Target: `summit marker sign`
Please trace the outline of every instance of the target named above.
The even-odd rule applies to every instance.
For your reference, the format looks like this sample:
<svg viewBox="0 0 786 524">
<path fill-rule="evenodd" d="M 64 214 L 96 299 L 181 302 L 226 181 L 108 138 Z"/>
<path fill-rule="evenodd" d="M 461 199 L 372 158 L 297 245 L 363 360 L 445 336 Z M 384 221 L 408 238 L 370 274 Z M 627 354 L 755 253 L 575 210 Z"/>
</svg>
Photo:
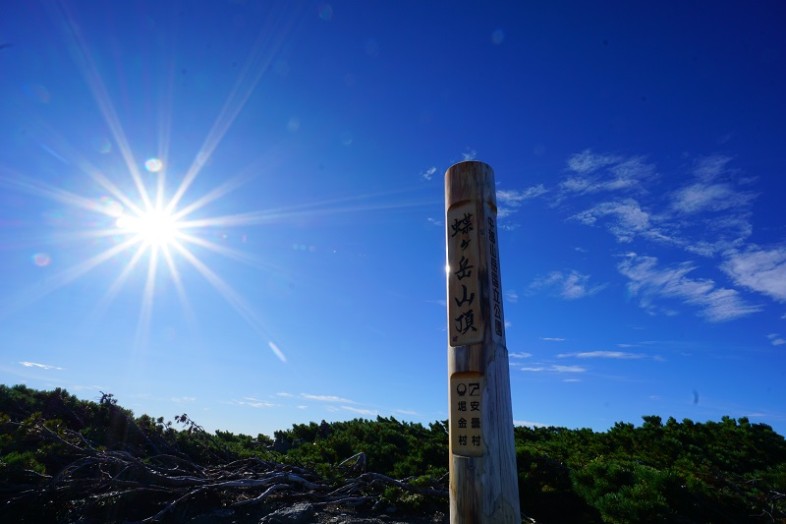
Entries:
<svg viewBox="0 0 786 524">
<path fill-rule="evenodd" d="M 506 345 L 496 217 L 497 211 L 493 169 L 484 162 L 466 161 L 451 166 L 445 173 L 447 276 L 448 358 L 450 457 L 450 524 L 518 524 L 520 520 L 517 475 L 513 431 L 508 354 Z"/>
</svg>

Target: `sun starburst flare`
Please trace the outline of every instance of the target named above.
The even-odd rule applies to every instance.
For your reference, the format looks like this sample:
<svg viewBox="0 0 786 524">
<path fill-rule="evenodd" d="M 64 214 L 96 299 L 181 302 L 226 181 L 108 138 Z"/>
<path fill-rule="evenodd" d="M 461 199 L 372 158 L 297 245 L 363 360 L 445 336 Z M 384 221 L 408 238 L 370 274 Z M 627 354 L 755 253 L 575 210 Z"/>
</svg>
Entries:
<svg viewBox="0 0 786 524">
<path fill-rule="evenodd" d="M 125 214 L 117 218 L 115 223 L 119 232 L 127 232 L 152 249 L 167 248 L 177 241 L 180 235 L 180 224 L 173 214 L 163 208 L 153 207 L 138 215 L 131 215 Z"/>
<path fill-rule="evenodd" d="M 263 269 L 272 269 L 255 256 L 210 238 L 215 231 L 244 226 L 270 226 L 298 219 L 383 211 L 434 204 L 430 201 L 394 203 L 382 200 L 399 192 L 363 194 L 259 211 L 233 212 L 210 216 L 209 205 L 235 191 L 249 180 L 268 172 L 271 158 L 261 158 L 202 194 L 195 183 L 278 54 L 301 14 L 287 9 L 270 18 L 262 29 L 217 116 L 187 168 L 169 166 L 174 101 L 174 56 L 164 62 L 161 78 L 166 79 L 159 102 L 158 145 L 154 156 L 140 163 L 110 96 L 110 89 L 101 74 L 91 46 L 70 5 L 61 3 L 47 10 L 65 39 L 65 46 L 87 86 L 110 136 L 103 138 L 101 154 L 115 153 L 118 161 L 109 169 L 98 167 L 69 139 L 43 123 L 34 131 L 42 150 L 79 174 L 79 190 L 43 181 L 41 176 L 19 172 L 0 165 L 0 185 L 56 202 L 69 212 L 76 210 L 84 215 L 84 222 L 54 231 L 43 240 L 49 244 L 71 244 L 80 257 L 68 267 L 60 268 L 46 252 L 35 253 L 33 263 L 51 273 L 15 298 L 0 297 L 0 315 L 27 306 L 83 277 L 99 266 L 120 260 L 119 271 L 100 298 L 92 317 L 100 319 L 137 272 L 146 271 L 137 325 L 136 347 L 145 346 L 153 313 L 157 282 L 168 276 L 188 317 L 194 319 L 186 288 L 191 286 L 181 274 L 185 268 L 194 269 L 264 340 L 269 350 L 284 363 L 287 358 L 254 308 L 220 276 L 206 255 L 215 254 Z"/>
</svg>

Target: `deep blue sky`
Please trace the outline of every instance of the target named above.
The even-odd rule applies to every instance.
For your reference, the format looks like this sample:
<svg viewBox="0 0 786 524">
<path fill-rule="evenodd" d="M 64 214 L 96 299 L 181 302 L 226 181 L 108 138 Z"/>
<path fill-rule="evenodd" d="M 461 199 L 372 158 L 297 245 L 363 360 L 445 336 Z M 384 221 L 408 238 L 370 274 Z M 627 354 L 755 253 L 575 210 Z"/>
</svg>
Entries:
<svg viewBox="0 0 786 524">
<path fill-rule="evenodd" d="M 565 3 L 525 2 L 75 2 L 15 2 L 0 8 L 0 341 L 0 382 L 43 388 L 62 387 L 86 399 L 110 392 L 138 414 L 171 416 L 184 412 L 209 429 L 268 434 L 297 422 L 383 416 L 423 422 L 447 419 L 444 202 L 443 173 L 452 163 L 474 157 L 495 169 L 500 209 L 500 255 L 515 422 L 606 429 L 617 421 L 639 422 L 642 414 L 701 420 L 746 416 L 786 434 L 786 181 L 786 9 L 781 2 Z"/>
</svg>

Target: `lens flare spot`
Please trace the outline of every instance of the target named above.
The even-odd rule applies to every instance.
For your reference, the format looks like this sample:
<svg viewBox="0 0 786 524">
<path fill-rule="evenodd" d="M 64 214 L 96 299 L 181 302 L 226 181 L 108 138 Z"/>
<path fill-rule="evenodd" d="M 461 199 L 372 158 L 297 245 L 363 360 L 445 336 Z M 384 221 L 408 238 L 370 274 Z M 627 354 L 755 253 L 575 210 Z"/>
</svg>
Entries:
<svg viewBox="0 0 786 524">
<path fill-rule="evenodd" d="M 272 341 L 268 341 L 268 346 L 279 359 L 284 363 L 288 362 L 287 361 L 286 357 L 277 344 Z"/>
<path fill-rule="evenodd" d="M 318 8 L 318 17 L 324 21 L 328 21 L 332 20 L 333 16 L 333 10 L 332 6 L 328 3 L 321 3 Z"/>
<path fill-rule="evenodd" d="M 145 167 L 149 172 L 153 173 L 157 173 L 161 171 L 163 167 L 163 162 L 159 159 L 154 157 L 149 159 L 145 162 Z"/>
<path fill-rule="evenodd" d="M 374 39 L 372 38 L 367 40 L 364 46 L 365 53 L 370 57 L 374 57 L 378 56 L 379 52 L 379 43 Z"/>
<path fill-rule="evenodd" d="M 96 150 L 102 154 L 108 154 L 111 152 L 112 148 L 111 142 L 105 137 L 101 137 L 94 139 L 94 146 Z"/>
<path fill-rule="evenodd" d="M 274 70 L 279 76 L 285 77 L 289 74 L 291 69 L 289 63 L 285 60 L 282 59 L 277 61 L 274 66 Z"/>
<path fill-rule="evenodd" d="M 32 99 L 43 104 L 48 104 L 51 99 L 51 95 L 47 88 L 42 85 L 38 84 L 31 84 L 23 86 L 24 92 Z"/>
<path fill-rule="evenodd" d="M 32 260 L 35 266 L 40 267 L 46 267 L 51 264 L 52 260 L 49 254 L 45 253 L 37 253 L 33 255 Z"/>
<path fill-rule="evenodd" d="M 116 218 L 122 217 L 124 211 L 123 205 L 118 202 L 110 197 L 106 196 L 102 196 L 99 200 L 99 205 L 102 211 L 107 215 Z"/>
</svg>

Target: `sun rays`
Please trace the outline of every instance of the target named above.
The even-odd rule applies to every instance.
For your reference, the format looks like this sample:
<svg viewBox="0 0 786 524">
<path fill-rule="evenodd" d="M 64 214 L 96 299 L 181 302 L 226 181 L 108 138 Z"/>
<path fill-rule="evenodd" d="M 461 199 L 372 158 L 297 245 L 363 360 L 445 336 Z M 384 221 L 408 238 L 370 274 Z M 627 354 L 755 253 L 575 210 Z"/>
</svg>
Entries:
<svg viewBox="0 0 786 524">
<path fill-rule="evenodd" d="M 260 157 L 237 173 L 221 173 L 219 182 L 211 185 L 199 177 L 209 170 L 210 160 L 245 107 L 297 23 L 297 16 L 281 21 L 281 15 L 273 14 L 262 28 L 216 116 L 190 161 L 169 153 L 173 147 L 182 152 L 183 143 L 173 139 L 175 52 L 161 54 L 168 57 L 159 86 L 152 86 L 153 93 L 159 93 L 157 118 L 151 119 L 150 134 L 156 138 L 157 147 L 138 145 L 133 131 L 135 122 L 123 122 L 112 98 L 111 80 L 102 76 L 87 35 L 69 6 L 62 2 L 49 13 L 64 38 L 67 49 L 106 127 L 100 154 L 109 156 L 93 157 L 86 149 L 44 123 L 36 122 L 40 146 L 74 177 L 72 186 L 60 181 L 69 178 L 58 173 L 56 184 L 31 171 L 20 172 L 0 165 L 0 186 L 53 202 L 79 216 L 70 223 L 53 231 L 46 239 L 49 244 L 71 248 L 79 255 L 68 264 L 54 263 L 47 253 L 34 254 L 34 265 L 46 269 L 47 275 L 15 298 L 4 297 L 0 304 L 0 315 L 28 306 L 102 268 L 112 268 L 90 319 L 99 322 L 123 293 L 140 294 L 134 346 L 138 349 L 147 346 L 163 281 L 172 285 L 186 318 L 196 325 L 194 309 L 189 293 L 201 277 L 262 339 L 261 344 L 282 362 L 288 361 L 277 340 L 254 307 L 228 282 L 219 257 L 269 271 L 275 269 L 267 260 L 216 239 L 216 232 L 241 227 L 275 227 L 286 223 L 316 221 L 351 213 L 360 214 L 431 205 L 434 201 L 401 201 L 415 188 L 370 194 L 366 193 L 293 205 L 275 205 L 263 210 L 235 209 L 228 199 L 251 180 L 272 174 L 275 159 Z M 211 171 L 205 178 L 215 179 L 218 175 Z"/>
<path fill-rule="evenodd" d="M 144 280 L 136 331 L 136 347 L 146 345 L 155 306 L 156 286 L 161 278 L 168 278 L 173 284 L 181 303 L 190 317 L 193 313 L 182 272 L 185 266 L 193 268 L 263 338 L 274 355 L 284 363 L 286 358 L 255 311 L 209 264 L 205 255 L 209 252 L 259 266 L 255 257 L 209 240 L 215 229 L 251 224 L 251 219 L 234 220 L 232 224 L 209 216 L 209 204 L 225 197 L 253 177 L 249 173 L 233 177 L 207 192 L 197 195 L 193 185 L 265 74 L 298 19 L 281 20 L 281 14 L 273 13 L 265 23 L 220 111 L 188 168 L 178 177 L 167 164 L 172 143 L 172 125 L 174 54 L 170 51 L 159 104 L 159 125 L 154 129 L 159 141 L 158 153 L 140 164 L 100 71 L 88 38 L 71 7 L 63 2 L 50 6 L 49 15 L 64 37 L 67 49 L 97 106 L 122 162 L 109 172 L 92 164 L 77 146 L 44 125 L 50 139 L 40 144 L 55 158 L 85 174 L 95 186 L 77 190 L 69 190 L 44 182 L 38 177 L 0 167 L 0 185 L 56 202 L 66 208 L 80 211 L 87 219 L 51 236 L 49 240 L 63 244 L 84 246 L 103 238 L 105 247 L 94 250 L 72 265 L 43 279 L 14 300 L 6 301 L 0 313 L 25 307 L 78 280 L 111 261 L 119 262 L 119 272 L 100 299 L 94 316 L 102 317 L 136 272 L 144 271 Z M 36 254 L 38 261 L 48 255 Z M 179 182 L 168 186 L 173 179 Z"/>
</svg>

